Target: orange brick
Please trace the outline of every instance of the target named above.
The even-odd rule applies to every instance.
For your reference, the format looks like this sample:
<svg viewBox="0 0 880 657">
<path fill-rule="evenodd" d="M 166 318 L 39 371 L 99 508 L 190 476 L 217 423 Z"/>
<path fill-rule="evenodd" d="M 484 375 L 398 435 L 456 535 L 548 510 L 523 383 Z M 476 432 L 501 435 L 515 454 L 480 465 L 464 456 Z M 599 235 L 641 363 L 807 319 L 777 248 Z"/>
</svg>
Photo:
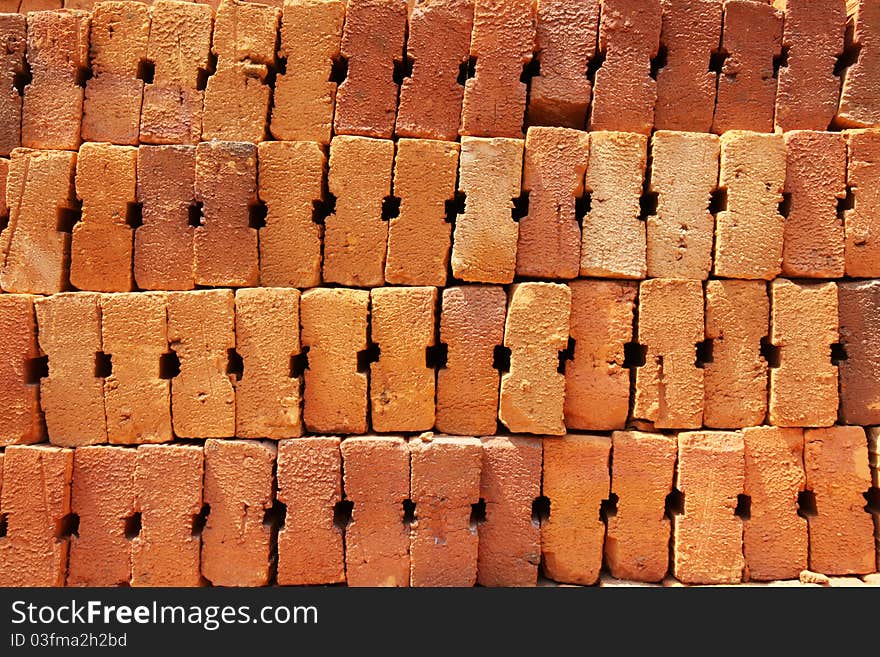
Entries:
<svg viewBox="0 0 880 657">
<path fill-rule="evenodd" d="M 840 391 L 839 419 L 842 423 L 865 426 L 880 424 L 880 340 L 880 280 L 839 283 L 838 287 L 839 305 L 839 326 L 840 340 L 848 357 L 839 363 Z"/>
<path fill-rule="evenodd" d="M 37 343 L 34 297 L 26 295 L 0 294 L 0 335 L 4 336 L 0 348 L 0 378 L 4 383 L 0 390 L 0 446 L 41 442 L 45 436 L 39 401 L 39 380 L 34 380 L 35 371 L 33 362 L 40 355 Z"/>
<path fill-rule="evenodd" d="M 846 275 L 852 277 L 880 277 L 880 192 L 880 188 L 875 184 L 880 177 L 880 130 L 857 130 L 845 132 L 848 154 L 847 191 L 851 193 L 853 198 L 853 207 L 844 211 L 845 242 L 844 249 Z"/>
<path fill-rule="evenodd" d="M 490 434 L 496 430 L 500 373 L 492 367 L 495 347 L 502 344 L 506 311 L 506 295 L 502 287 L 484 286 L 462 286 L 443 289 L 440 325 L 440 341 L 448 346 L 446 367 L 439 370 L 437 376 L 436 423 L 437 430 L 452 434 L 473 435 Z"/>
<path fill-rule="evenodd" d="M 26 28 L 26 19 L 24 15 L 11 13 L 0 15 L 0 84 L 3 88 L 0 98 L 0 156 L 8 156 L 13 150 L 21 145 L 21 131 L 22 99 L 16 86 L 17 79 L 25 70 Z M 0 11 L 12 11 L 12 8 L 4 8 Z"/>
<path fill-rule="evenodd" d="M 334 523 L 334 507 L 342 498 L 342 482 L 340 446 L 339 438 L 310 437 L 294 440 L 284 440 L 278 443 L 277 472 L 277 499 L 287 506 L 285 523 L 278 533 L 277 584 L 282 585 L 334 584 L 345 582 L 345 568 L 342 530 Z"/>
<path fill-rule="evenodd" d="M 850 11 L 853 28 L 853 48 L 858 47 L 857 61 L 845 71 L 836 122 L 844 127 L 880 127 L 880 60 L 880 41 L 878 41 L 878 29 L 880 29 L 880 5 L 870 0 L 848 0 L 848 7 L 855 6 L 855 11 Z"/>
<path fill-rule="evenodd" d="M 367 375 L 359 370 L 358 353 L 367 348 L 369 293 L 361 290 L 318 288 L 303 292 L 301 300 L 301 339 L 303 348 L 308 350 L 309 365 L 305 375 L 303 419 L 308 430 L 317 432 L 361 434 L 367 431 Z"/>
<path fill-rule="evenodd" d="M 575 344 L 573 358 L 565 365 L 565 397 L 564 410 L 565 424 L 569 429 L 600 430 L 620 429 L 625 426 L 629 408 L 630 372 L 624 365 L 624 345 L 632 340 L 634 308 L 638 284 L 628 281 L 577 280 L 571 282 L 571 306 L 570 335 Z"/>
<path fill-rule="evenodd" d="M 410 568 L 409 527 L 404 521 L 404 502 L 410 495 L 410 472 L 409 453 L 406 442 L 401 437 L 387 436 L 381 437 L 361 436 L 344 440 L 341 445 L 346 497 L 353 502 L 352 520 L 346 529 L 345 540 L 346 575 L 348 586 L 409 586 Z"/>
<path fill-rule="evenodd" d="M 401 199 L 399 215 L 391 218 L 388 224 L 388 247 L 385 268 L 385 279 L 390 284 L 442 286 L 446 284 L 450 253 L 452 227 L 445 217 L 445 203 L 454 200 L 460 149 L 458 143 L 419 139 L 402 139 L 397 142 L 394 175 L 394 195 Z"/>
<path fill-rule="evenodd" d="M 682 432 L 678 436 L 678 466 L 675 486 L 684 495 L 684 512 L 673 517 L 674 552 L 673 573 L 675 578 L 686 584 L 733 584 L 741 581 L 745 564 L 743 553 L 743 522 L 734 512 L 745 482 L 744 443 L 742 434 L 735 432 Z"/>
<path fill-rule="evenodd" d="M 182 438 L 219 438 L 235 436 L 235 397 L 231 375 L 227 373 L 228 351 L 235 348 L 234 317 L 234 298 L 231 290 L 206 290 L 204 291 L 170 293 L 167 298 L 168 320 L 168 340 L 180 363 L 180 373 L 171 382 L 172 416 L 175 435 Z"/>
</svg>

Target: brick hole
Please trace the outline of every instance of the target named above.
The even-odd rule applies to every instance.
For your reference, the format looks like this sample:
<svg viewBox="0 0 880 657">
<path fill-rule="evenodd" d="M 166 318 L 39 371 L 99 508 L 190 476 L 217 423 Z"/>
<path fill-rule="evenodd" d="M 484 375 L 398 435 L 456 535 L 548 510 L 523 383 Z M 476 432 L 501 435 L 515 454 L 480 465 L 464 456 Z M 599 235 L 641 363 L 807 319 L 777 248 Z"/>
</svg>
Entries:
<svg viewBox="0 0 880 657">
<path fill-rule="evenodd" d="M 49 368 L 48 355 L 29 359 L 25 362 L 25 376 L 27 385 L 38 385 L 42 379 L 49 377 Z"/>
<path fill-rule="evenodd" d="M 340 84 L 347 78 L 348 72 L 348 58 L 342 55 L 337 55 L 332 58 L 331 70 L 328 82 Z"/>
<path fill-rule="evenodd" d="M 739 494 L 737 497 L 737 504 L 734 511 L 734 515 L 742 520 L 746 521 L 751 518 L 751 496 L 744 494 Z"/>
<path fill-rule="evenodd" d="M 440 343 L 436 345 L 426 347 L 425 352 L 425 356 L 426 368 L 431 369 L 444 369 L 447 367 L 448 353 L 448 345 L 445 343 Z"/>
<path fill-rule="evenodd" d="M 463 62 L 459 65 L 459 73 L 457 77 L 457 83 L 462 86 L 465 86 L 467 79 L 474 78 L 475 76 L 475 70 L 478 57 L 470 56 L 467 61 Z"/>
<path fill-rule="evenodd" d="M 609 518 L 616 517 L 618 510 L 619 496 L 612 492 L 609 494 L 609 498 L 602 500 L 600 504 L 599 515 L 600 520 L 607 525 Z"/>
<path fill-rule="evenodd" d="M 7 514 L 0 513 L 0 539 L 6 538 L 8 534 L 8 518 Z"/>
<path fill-rule="evenodd" d="M 532 506 L 531 517 L 533 524 L 539 526 L 549 520 L 551 512 L 551 501 L 548 496 L 541 495 L 533 499 Z"/>
<path fill-rule="evenodd" d="M 645 190 L 639 198 L 640 210 L 639 220 L 646 221 L 649 216 L 655 216 L 657 212 L 659 196 L 659 192 L 653 192 Z"/>
<path fill-rule="evenodd" d="M 9 217 L 8 214 L 3 214 L 5 215 L 0 215 L 0 232 L 5 231 L 8 226 L 9 221 Z"/>
<path fill-rule="evenodd" d="M 197 75 L 197 80 L 196 87 L 198 91 L 203 91 L 207 88 L 208 79 L 216 72 L 217 62 L 217 57 L 213 52 L 209 52 L 207 64 L 205 68 L 199 68 Z"/>
<path fill-rule="evenodd" d="M 86 66 L 78 67 L 76 74 L 76 85 L 84 88 L 89 80 L 93 78 L 93 72 L 90 67 Z"/>
<path fill-rule="evenodd" d="M 792 197 L 791 193 L 782 193 L 782 201 L 779 202 L 778 207 L 778 212 L 783 218 L 788 218 L 790 214 L 792 202 Z"/>
<path fill-rule="evenodd" d="M 32 82 L 32 73 L 29 65 L 26 61 L 22 70 L 15 72 L 12 84 L 19 96 L 23 97 L 25 88 L 27 86 Z"/>
<path fill-rule="evenodd" d="M 588 63 L 586 75 L 592 86 L 595 86 L 595 78 L 598 71 L 603 65 L 606 59 L 606 52 L 601 50 L 597 50 L 596 54 Z"/>
<path fill-rule="evenodd" d="M 284 527 L 286 522 L 287 508 L 286 504 L 276 499 L 270 507 L 265 509 L 262 523 L 265 528 L 270 531 L 279 530 Z"/>
<path fill-rule="evenodd" d="M 773 78 L 779 78 L 779 69 L 788 67 L 789 63 L 789 46 L 783 46 L 779 53 L 773 58 Z"/>
<path fill-rule="evenodd" d="M 160 356 L 159 365 L 159 378 L 165 380 L 170 380 L 180 375 L 181 369 L 181 365 L 177 352 L 171 351 L 165 353 Z"/>
<path fill-rule="evenodd" d="M 273 61 L 266 62 L 266 74 L 261 83 L 272 89 L 274 89 L 278 77 L 286 75 L 287 62 L 287 58 L 278 58 Z"/>
<path fill-rule="evenodd" d="M 141 80 L 146 84 L 153 84 L 155 75 L 155 63 L 148 59 L 141 59 L 138 64 L 136 75 L 137 79 Z"/>
<path fill-rule="evenodd" d="M 192 517 L 191 534 L 194 537 L 201 537 L 203 531 L 206 525 L 210 511 L 210 504 L 204 503 L 201 508 L 198 514 L 197 514 Z"/>
<path fill-rule="evenodd" d="M 401 198 L 391 195 L 383 197 L 382 208 L 382 220 L 387 221 L 399 217 L 400 212 Z"/>
<path fill-rule="evenodd" d="M 848 360 L 848 355 L 844 344 L 838 342 L 830 345 L 830 356 L 832 364 L 836 366 L 840 365 L 844 361 Z"/>
<path fill-rule="evenodd" d="M 309 349 L 308 345 L 302 349 L 301 353 L 291 356 L 290 361 L 290 378 L 297 378 L 302 377 L 309 366 L 308 355 Z"/>
<path fill-rule="evenodd" d="M 413 73 L 414 59 L 408 56 L 404 56 L 402 60 L 395 59 L 393 63 L 393 70 L 392 78 L 396 85 L 402 85 L 405 78 L 411 78 Z"/>
<path fill-rule="evenodd" d="M 636 342 L 624 343 L 624 360 L 623 367 L 631 369 L 634 368 L 643 367 L 646 363 L 647 347 Z"/>
<path fill-rule="evenodd" d="M 770 368 L 777 368 L 780 366 L 781 356 L 780 348 L 775 345 L 773 345 L 768 336 L 761 337 L 760 348 L 760 353 L 767 363 Z"/>
<path fill-rule="evenodd" d="M 503 373 L 509 372 L 510 368 L 511 352 L 510 348 L 502 345 L 495 345 L 493 352 L 493 368 Z"/>
<path fill-rule="evenodd" d="M 136 512 L 124 519 L 124 534 L 126 539 L 130 541 L 140 535 L 142 528 L 142 516 L 141 512 Z"/>
<path fill-rule="evenodd" d="M 844 46 L 842 53 L 837 58 L 834 69 L 834 75 L 838 77 L 842 77 L 848 68 L 858 62 L 861 50 L 861 44 L 855 42 L 854 37 L 854 25 L 852 21 L 849 21 L 846 28 Z"/>
<path fill-rule="evenodd" d="M 202 202 L 197 201 L 190 204 L 188 208 L 188 225 L 195 228 L 203 225 L 203 206 Z"/>
<path fill-rule="evenodd" d="M 248 210 L 249 227 L 258 230 L 266 226 L 266 220 L 268 212 L 268 207 L 264 201 L 257 201 L 249 205 Z"/>
<path fill-rule="evenodd" d="M 78 537 L 79 524 L 80 520 L 78 514 L 70 512 L 61 518 L 61 519 L 56 522 L 55 533 L 55 539 L 62 540 L 74 536 Z"/>
<path fill-rule="evenodd" d="M 402 503 L 403 514 L 402 519 L 404 524 L 411 525 L 416 521 L 416 503 L 410 499 L 405 499 Z"/>
<path fill-rule="evenodd" d="M 352 519 L 354 503 L 348 500 L 341 500 L 334 505 L 333 514 L 333 523 L 340 531 L 345 531 Z"/>
<path fill-rule="evenodd" d="M 866 501 L 865 511 L 872 514 L 880 516 L 880 488 L 876 487 L 870 487 L 863 495 Z"/>
<path fill-rule="evenodd" d="M 529 191 L 522 191 L 520 195 L 512 199 L 512 204 L 513 206 L 511 212 L 512 219 L 517 223 L 528 215 L 529 207 Z"/>
<path fill-rule="evenodd" d="M 81 219 L 81 205 L 78 203 L 68 207 L 60 207 L 56 209 L 56 230 L 59 232 L 72 233 L 74 227 Z"/>
<path fill-rule="evenodd" d="M 523 64 L 522 70 L 520 78 L 520 82 L 524 84 L 529 84 L 534 77 L 539 77 L 541 74 L 539 53 L 533 53 L 531 59 Z"/>
<path fill-rule="evenodd" d="M 592 197 L 591 192 L 586 191 L 575 199 L 575 218 L 582 229 L 585 218 L 592 208 Z"/>
<path fill-rule="evenodd" d="M 668 49 L 665 44 L 661 44 L 658 49 L 657 55 L 650 60 L 650 75 L 652 79 L 656 80 L 660 70 L 666 67 L 668 63 Z"/>
<path fill-rule="evenodd" d="M 471 513 L 469 523 L 472 530 L 476 528 L 479 525 L 486 522 L 487 516 L 486 503 L 484 499 L 480 498 L 478 502 L 471 504 Z"/>
<path fill-rule="evenodd" d="M 143 207 L 142 203 L 135 202 L 131 203 L 127 203 L 126 210 L 126 223 L 130 228 L 135 229 L 140 228 L 143 224 Z"/>
<path fill-rule="evenodd" d="M 576 341 L 573 337 L 569 336 L 566 348 L 558 352 L 558 358 L 559 362 L 557 372 L 564 375 L 565 374 L 566 362 L 574 359 L 576 345 Z"/>
<path fill-rule="evenodd" d="M 666 497 L 664 503 L 664 517 L 671 520 L 675 516 L 685 514 L 685 497 L 684 493 L 676 488 L 673 488 L 671 492 Z"/>
<path fill-rule="evenodd" d="M 695 366 L 698 368 L 704 368 L 706 364 L 714 362 L 713 356 L 714 342 L 712 338 L 708 338 L 696 344 L 696 351 Z"/>
<path fill-rule="evenodd" d="M 312 200 L 312 221 L 317 224 L 324 225 L 327 218 L 335 213 L 336 203 L 336 196 L 326 191 L 326 200 Z"/>
<path fill-rule="evenodd" d="M 717 216 L 720 212 L 727 211 L 728 207 L 728 193 L 726 188 L 719 188 L 711 192 L 708 210 L 713 216 Z"/>
<path fill-rule="evenodd" d="M 112 373 L 112 355 L 102 352 L 96 352 L 95 357 L 94 376 L 97 378 L 108 378 Z"/>
<path fill-rule="evenodd" d="M 234 376 L 236 381 L 240 381 L 244 373 L 244 364 L 243 359 L 239 353 L 233 348 L 227 349 L 227 358 L 226 375 Z"/>
<path fill-rule="evenodd" d="M 841 221 L 845 221 L 845 213 L 846 211 L 855 209 L 855 196 L 851 187 L 847 185 L 845 197 L 837 199 L 837 203 L 836 210 L 837 216 Z"/>
<path fill-rule="evenodd" d="M 357 352 L 357 371 L 361 373 L 368 373 L 373 362 L 378 362 L 381 352 L 379 345 L 371 342 L 366 349 Z"/>
<path fill-rule="evenodd" d="M 797 502 L 797 515 L 806 519 L 817 516 L 818 514 L 815 492 L 809 490 L 805 490 L 798 493 Z"/>
<path fill-rule="evenodd" d="M 723 48 L 719 48 L 711 52 L 709 64 L 709 71 L 713 72 L 717 74 L 722 74 L 724 65 L 730 54 Z"/>
<path fill-rule="evenodd" d="M 458 191 L 454 193 L 454 197 L 445 201 L 445 212 L 444 217 L 446 222 L 450 224 L 454 227 L 456 223 L 457 217 L 464 214 L 466 210 L 466 193 Z"/>
</svg>

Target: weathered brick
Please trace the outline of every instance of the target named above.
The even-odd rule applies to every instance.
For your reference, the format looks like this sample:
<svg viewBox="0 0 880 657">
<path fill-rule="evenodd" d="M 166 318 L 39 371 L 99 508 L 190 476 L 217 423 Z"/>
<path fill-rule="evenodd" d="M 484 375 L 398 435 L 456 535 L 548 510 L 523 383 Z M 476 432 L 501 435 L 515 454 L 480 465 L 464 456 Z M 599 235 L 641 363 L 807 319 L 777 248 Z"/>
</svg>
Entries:
<svg viewBox="0 0 880 657">
<path fill-rule="evenodd" d="M 22 100 L 16 85 L 20 77 L 25 71 L 26 27 L 26 16 L 10 13 L 0 15 L 0 86 L 2 90 L 0 94 L 0 156 L 8 156 L 13 150 L 21 145 L 21 132 Z M 12 11 L 5 8 L 1 11 Z"/>
<path fill-rule="evenodd" d="M 853 28 L 853 48 L 858 47 L 857 60 L 845 71 L 836 122 L 844 127 L 880 127 L 880 47 L 880 6 L 872 0 L 848 0 L 848 6 L 855 6 L 855 11 L 850 11 Z"/>
<path fill-rule="evenodd" d="M 847 357 L 839 362 L 840 392 L 840 403 L 839 416 L 842 423 L 863 426 L 880 424 L 880 281 L 866 281 L 839 283 L 838 287 L 839 305 L 839 335 Z"/>
<path fill-rule="evenodd" d="M 0 335 L 4 336 L 0 344 L 0 378 L 3 382 L 0 392 L 0 446 L 41 442 L 45 435 L 39 401 L 39 380 L 34 380 L 37 373 L 33 363 L 40 355 L 37 343 L 34 297 L 27 295 L 0 294 Z"/>
<path fill-rule="evenodd" d="M 851 208 L 844 211 L 845 244 L 844 249 L 846 275 L 852 277 L 880 277 L 880 187 L 875 183 L 880 177 L 880 130 L 855 130 L 844 133 L 848 149 L 847 189 L 852 195 L 853 203 Z"/>
</svg>

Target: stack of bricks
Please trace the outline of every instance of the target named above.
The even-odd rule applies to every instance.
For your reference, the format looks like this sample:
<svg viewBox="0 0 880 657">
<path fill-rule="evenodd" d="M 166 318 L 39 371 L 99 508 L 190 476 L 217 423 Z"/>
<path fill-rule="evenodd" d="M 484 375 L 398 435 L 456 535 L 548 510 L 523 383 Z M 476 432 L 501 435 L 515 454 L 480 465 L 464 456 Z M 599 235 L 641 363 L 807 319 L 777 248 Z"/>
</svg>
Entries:
<svg viewBox="0 0 880 657">
<path fill-rule="evenodd" d="M 880 562 L 880 5 L 874 0 L 290 0 L 273 4 L 0 0 L 0 28 L 0 496 L 0 586 L 249 586 L 347 583 L 356 586 L 530 586 L 538 582 L 731 584 L 831 577 L 831 583 L 876 583 Z"/>
</svg>

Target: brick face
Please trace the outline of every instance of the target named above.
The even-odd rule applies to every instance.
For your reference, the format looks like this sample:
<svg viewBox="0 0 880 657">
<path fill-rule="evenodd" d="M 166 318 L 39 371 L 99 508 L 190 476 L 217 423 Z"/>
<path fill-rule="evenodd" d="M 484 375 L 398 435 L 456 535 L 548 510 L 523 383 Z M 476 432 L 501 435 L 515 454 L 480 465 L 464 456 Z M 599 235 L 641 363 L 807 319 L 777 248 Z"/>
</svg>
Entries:
<svg viewBox="0 0 880 657">
<path fill-rule="evenodd" d="M 839 362 L 840 392 L 839 416 L 842 423 L 865 426 L 880 424 L 880 352 L 878 340 L 880 333 L 880 281 L 860 281 L 856 282 L 843 282 L 838 285 L 840 340 L 848 358 Z"/>
<path fill-rule="evenodd" d="M 26 31 L 26 16 L 11 13 L 0 16 L 0 78 L 2 89 L 0 96 L 0 156 L 8 156 L 13 150 L 21 145 L 21 131 L 22 99 L 15 86 L 16 76 L 25 71 Z M 5 7 L 2 11 L 12 11 Z"/>
<path fill-rule="evenodd" d="M 37 342 L 34 297 L 27 295 L 0 294 L 0 335 L 4 336 L 0 349 L 0 378 L 4 383 L 0 390 L 0 446 L 41 442 L 45 436 L 39 400 L 39 382 L 32 380 L 31 362 L 40 355 Z"/>
<path fill-rule="evenodd" d="M 844 211 L 845 244 L 844 249 L 846 275 L 852 277 L 871 277 L 880 276 L 880 240 L 877 236 L 880 232 L 880 190 L 874 182 L 880 177 L 880 130 L 854 130 L 845 133 L 848 154 L 847 177 L 847 189 L 852 195 L 854 203 L 853 207 Z"/>
<path fill-rule="evenodd" d="M 880 6 L 870 0 L 857 0 L 848 2 L 849 6 L 855 5 L 855 11 L 852 15 L 853 28 L 853 43 L 860 46 L 857 61 L 847 69 L 844 75 L 839 107 L 836 119 L 838 124 L 847 127 L 880 127 L 880 50 L 876 36 L 880 23 Z"/>
</svg>

